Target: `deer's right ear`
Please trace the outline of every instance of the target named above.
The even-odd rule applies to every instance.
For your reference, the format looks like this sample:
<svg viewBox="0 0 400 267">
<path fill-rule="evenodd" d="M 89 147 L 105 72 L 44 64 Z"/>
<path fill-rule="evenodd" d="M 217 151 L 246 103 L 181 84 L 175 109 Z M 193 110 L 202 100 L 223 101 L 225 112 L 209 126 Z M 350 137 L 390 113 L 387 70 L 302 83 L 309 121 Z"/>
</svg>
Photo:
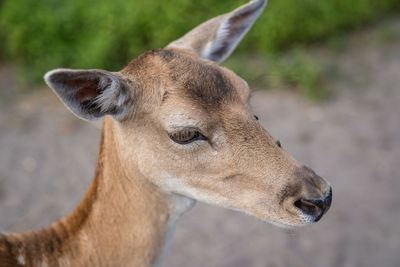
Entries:
<svg viewBox="0 0 400 267">
<path fill-rule="evenodd" d="M 47 72 L 44 78 L 47 84 L 73 113 L 82 119 L 91 120 L 100 118 L 106 115 L 110 115 L 118 119 L 122 119 L 128 114 L 129 91 L 123 80 L 113 73 L 101 70 L 82 70 L 60 69 L 57 69 Z"/>
</svg>

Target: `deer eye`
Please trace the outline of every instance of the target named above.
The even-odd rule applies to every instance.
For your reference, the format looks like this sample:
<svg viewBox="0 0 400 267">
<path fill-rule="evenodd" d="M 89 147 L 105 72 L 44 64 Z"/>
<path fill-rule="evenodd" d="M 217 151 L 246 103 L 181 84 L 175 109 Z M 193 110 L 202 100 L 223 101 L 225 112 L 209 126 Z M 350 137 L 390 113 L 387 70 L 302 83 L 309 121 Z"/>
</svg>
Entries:
<svg viewBox="0 0 400 267">
<path fill-rule="evenodd" d="M 204 140 L 208 139 L 197 130 L 195 129 L 183 129 L 169 134 L 170 139 L 179 144 L 188 144 L 195 141 L 200 140 Z"/>
</svg>

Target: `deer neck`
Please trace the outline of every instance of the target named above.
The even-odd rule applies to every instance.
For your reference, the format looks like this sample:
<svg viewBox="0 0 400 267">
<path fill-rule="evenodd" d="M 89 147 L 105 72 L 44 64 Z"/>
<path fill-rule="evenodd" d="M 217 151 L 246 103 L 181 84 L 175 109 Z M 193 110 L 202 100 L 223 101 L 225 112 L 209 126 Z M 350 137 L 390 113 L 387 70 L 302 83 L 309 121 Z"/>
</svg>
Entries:
<svg viewBox="0 0 400 267">
<path fill-rule="evenodd" d="M 194 205 L 194 201 L 185 197 L 166 193 L 143 177 L 138 171 L 133 178 L 123 167 L 118 156 L 111 119 L 106 118 L 104 124 L 101 140 L 98 161 L 94 178 L 82 201 L 71 214 L 47 227 L 38 231 L 0 236 L 0 262 L 14 266 L 20 265 L 47 266 L 150 266 L 158 265 L 163 255 L 169 239 L 180 216 Z"/>
</svg>

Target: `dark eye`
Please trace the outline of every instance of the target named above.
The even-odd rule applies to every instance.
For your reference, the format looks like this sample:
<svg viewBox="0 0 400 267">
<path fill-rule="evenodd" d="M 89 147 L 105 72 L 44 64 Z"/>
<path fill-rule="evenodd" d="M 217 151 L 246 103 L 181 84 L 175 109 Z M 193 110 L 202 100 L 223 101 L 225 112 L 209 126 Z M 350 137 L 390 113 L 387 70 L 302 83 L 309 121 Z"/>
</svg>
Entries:
<svg viewBox="0 0 400 267">
<path fill-rule="evenodd" d="M 169 134 L 170 139 L 179 144 L 186 144 L 199 140 L 206 140 L 206 137 L 199 132 L 198 130 L 194 129 L 183 129 Z"/>
<path fill-rule="evenodd" d="M 258 122 L 259 118 L 257 115 L 254 115 L 254 117 Z"/>
</svg>

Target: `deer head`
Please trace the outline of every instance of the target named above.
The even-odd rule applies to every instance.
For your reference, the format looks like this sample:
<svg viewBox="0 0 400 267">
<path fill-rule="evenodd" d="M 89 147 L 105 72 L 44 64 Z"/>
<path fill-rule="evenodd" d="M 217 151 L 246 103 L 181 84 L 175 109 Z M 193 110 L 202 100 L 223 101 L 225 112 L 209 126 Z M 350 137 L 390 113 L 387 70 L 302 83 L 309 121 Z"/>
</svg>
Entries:
<svg viewBox="0 0 400 267">
<path fill-rule="evenodd" d="M 109 116 L 118 158 L 125 172 L 132 177 L 142 177 L 168 194 L 179 195 L 247 213 L 269 222 L 289 226 L 302 226 L 318 221 L 330 206 L 332 193 L 330 185 L 326 181 L 291 157 L 261 125 L 248 107 L 250 91 L 248 84 L 236 74 L 220 65 L 232 52 L 266 6 L 266 0 L 254 0 L 229 13 L 214 18 L 200 25 L 181 38 L 169 44 L 166 48 L 148 51 L 133 60 L 120 72 L 110 72 L 102 70 L 81 70 L 59 69 L 48 72 L 45 77 L 46 82 L 73 113 L 79 117 L 88 120 Z"/>
</svg>

